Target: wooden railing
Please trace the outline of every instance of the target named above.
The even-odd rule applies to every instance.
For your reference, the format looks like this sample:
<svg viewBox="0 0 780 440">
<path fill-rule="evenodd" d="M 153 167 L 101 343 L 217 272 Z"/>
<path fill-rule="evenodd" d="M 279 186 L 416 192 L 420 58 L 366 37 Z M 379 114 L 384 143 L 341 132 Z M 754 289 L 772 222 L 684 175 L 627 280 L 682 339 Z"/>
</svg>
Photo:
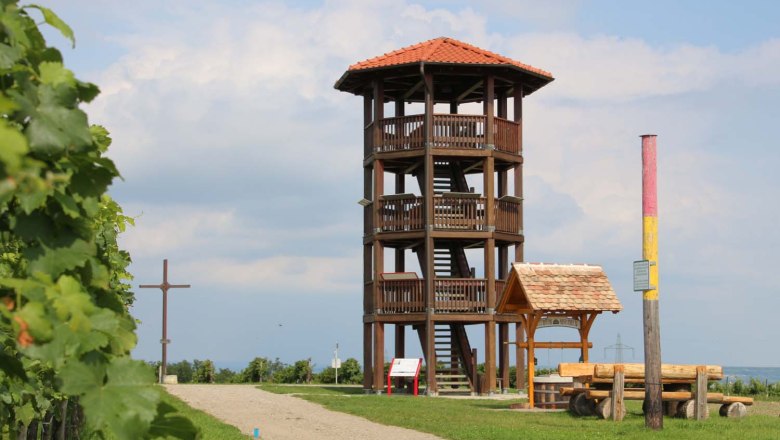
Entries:
<svg viewBox="0 0 780 440">
<path fill-rule="evenodd" d="M 439 229 L 447 229 L 470 230 L 480 231 L 485 229 L 485 209 L 486 197 L 456 197 L 434 197 L 434 228 Z"/>
<path fill-rule="evenodd" d="M 451 278 L 449 279 L 436 279 L 434 282 L 434 303 L 435 313 L 484 313 L 486 310 L 486 290 L 487 280 L 483 279 L 465 278 Z"/>
<path fill-rule="evenodd" d="M 424 226 L 424 214 L 423 197 L 396 198 L 391 196 L 379 200 L 380 223 L 378 227 L 382 232 L 396 232 L 418 230 L 422 230 Z"/>
<path fill-rule="evenodd" d="M 417 231 L 424 229 L 424 198 L 419 196 L 399 197 L 391 195 L 379 198 L 379 224 L 374 227 L 371 204 L 364 209 L 364 228 L 369 233 L 373 233 L 376 226 L 381 232 L 394 232 Z M 468 196 L 460 197 L 456 196 L 434 196 L 434 228 L 440 230 L 454 230 L 485 231 L 487 226 L 485 214 L 486 198 L 481 196 Z M 505 200 L 498 199 L 495 203 L 495 221 L 496 231 L 513 234 L 521 233 L 521 201 L 513 199 Z"/>
<path fill-rule="evenodd" d="M 501 151 L 517 155 L 521 154 L 519 137 L 520 133 L 520 123 L 496 117 L 494 120 L 494 137 L 495 149 Z"/>
<path fill-rule="evenodd" d="M 496 213 L 495 219 L 496 223 L 496 231 L 514 234 L 520 233 L 521 225 L 521 200 L 502 200 L 500 199 L 495 201 Z"/>
<path fill-rule="evenodd" d="M 470 149 L 477 149 L 484 148 L 485 142 L 485 136 L 486 116 L 478 115 L 437 114 L 433 116 L 433 144 L 435 148 Z"/>
<path fill-rule="evenodd" d="M 432 140 L 433 148 L 460 149 L 483 149 L 486 145 L 486 135 L 487 117 L 483 115 L 433 114 Z M 374 123 L 369 124 L 365 129 L 365 143 L 370 151 L 383 152 L 402 151 L 420 149 L 425 148 L 425 115 L 413 115 L 380 119 L 378 123 L 380 135 L 379 144 L 374 139 Z M 520 154 L 519 138 L 520 134 L 520 124 L 512 121 L 495 117 L 494 122 L 494 143 L 497 150 L 515 154 Z"/>
<path fill-rule="evenodd" d="M 425 312 L 424 280 L 416 279 L 408 280 L 384 280 L 379 282 L 379 295 L 377 306 L 377 313 L 384 314 L 412 313 Z"/>
<path fill-rule="evenodd" d="M 413 116 L 408 116 L 380 119 L 379 125 L 382 138 L 380 144 L 376 146 L 375 151 L 382 152 L 411 150 L 424 148 L 424 144 L 425 140 L 424 135 L 424 115 L 415 115 Z"/>
<path fill-rule="evenodd" d="M 434 284 L 434 303 L 435 313 L 486 313 L 486 290 L 487 280 L 470 278 L 449 278 L 447 279 L 435 279 Z M 379 282 L 379 296 L 377 304 L 377 313 L 384 314 L 415 313 L 425 312 L 424 280 L 420 279 L 410 280 L 384 280 Z"/>
</svg>

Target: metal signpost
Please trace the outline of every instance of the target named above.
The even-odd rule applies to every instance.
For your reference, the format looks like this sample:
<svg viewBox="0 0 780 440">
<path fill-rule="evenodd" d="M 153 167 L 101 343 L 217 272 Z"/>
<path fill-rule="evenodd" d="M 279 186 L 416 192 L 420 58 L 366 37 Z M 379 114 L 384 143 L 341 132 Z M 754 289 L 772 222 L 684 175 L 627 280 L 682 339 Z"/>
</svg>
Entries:
<svg viewBox="0 0 780 440">
<path fill-rule="evenodd" d="M 339 343 L 336 343 L 336 348 L 334 352 L 334 359 L 332 360 L 331 367 L 335 369 L 335 384 L 338 384 L 338 370 L 341 366 L 341 361 L 338 356 Z"/>
<path fill-rule="evenodd" d="M 162 362 L 160 370 L 160 382 L 162 383 L 166 375 L 167 369 L 167 345 L 170 341 L 167 337 L 167 294 L 169 289 L 174 288 L 190 288 L 190 284 L 184 285 L 174 285 L 168 283 L 168 260 L 164 258 L 163 265 L 163 280 L 162 284 L 156 285 L 140 285 L 139 288 L 158 288 L 162 290 L 163 296 L 162 325 L 162 337 L 161 341 L 162 349 Z"/>
</svg>

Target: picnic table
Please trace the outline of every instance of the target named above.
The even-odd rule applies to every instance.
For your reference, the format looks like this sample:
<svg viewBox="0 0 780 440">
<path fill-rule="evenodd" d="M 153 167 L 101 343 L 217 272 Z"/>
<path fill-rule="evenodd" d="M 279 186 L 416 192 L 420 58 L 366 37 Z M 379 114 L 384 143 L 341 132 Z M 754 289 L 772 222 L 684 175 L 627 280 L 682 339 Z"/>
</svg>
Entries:
<svg viewBox="0 0 780 440">
<path fill-rule="evenodd" d="M 645 389 L 641 386 L 645 381 L 644 364 L 630 363 L 620 364 L 572 363 L 560 363 L 559 368 L 559 375 L 574 377 L 575 386 L 561 388 L 561 394 L 569 397 L 569 409 L 572 413 L 580 415 L 598 415 L 605 419 L 622 420 L 625 414 L 624 400 L 645 400 Z M 726 417 L 744 417 L 747 412 L 746 407 L 753 404 L 752 398 L 725 395 L 721 393 L 708 392 L 708 382 L 723 379 L 723 370 L 721 366 L 713 365 L 695 365 L 663 364 L 661 369 L 662 397 L 665 415 L 703 420 L 709 416 L 707 403 L 716 403 L 721 405 L 719 415 Z"/>
</svg>

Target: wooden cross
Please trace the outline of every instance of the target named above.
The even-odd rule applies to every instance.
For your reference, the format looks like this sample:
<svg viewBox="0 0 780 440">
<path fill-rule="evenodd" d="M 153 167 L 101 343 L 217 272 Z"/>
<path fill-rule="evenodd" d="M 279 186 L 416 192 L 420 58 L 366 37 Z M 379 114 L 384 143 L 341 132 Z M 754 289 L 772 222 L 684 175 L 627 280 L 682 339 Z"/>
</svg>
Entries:
<svg viewBox="0 0 780 440">
<path fill-rule="evenodd" d="M 162 349 L 162 361 L 159 380 L 162 383 L 166 375 L 167 365 L 167 346 L 171 341 L 167 337 L 167 297 L 168 289 L 173 288 L 190 288 L 190 284 L 184 285 L 176 285 L 168 283 L 168 260 L 164 258 L 163 265 L 163 280 L 162 284 L 156 285 L 139 285 L 140 288 L 158 288 L 162 290 L 163 296 L 162 327 L 162 337 L 161 341 Z"/>
</svg>

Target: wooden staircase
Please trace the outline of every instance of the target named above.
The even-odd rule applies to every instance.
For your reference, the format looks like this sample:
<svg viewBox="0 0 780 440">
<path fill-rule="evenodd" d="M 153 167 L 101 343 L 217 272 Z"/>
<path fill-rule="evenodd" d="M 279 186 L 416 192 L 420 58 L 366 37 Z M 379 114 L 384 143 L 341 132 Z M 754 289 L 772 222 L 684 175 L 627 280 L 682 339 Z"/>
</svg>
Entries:
<svg viewBox="0 0 780 440">
<path fill-rule="evenodd" d="M 438 394 L 471 394 L 472 388 L 464 358 L 460 352 L 460 343 L 458 333 L 454 330 L 455 325 L 445 324 L 436 324 L 434 328 L 435 333 L 434 338 L 434 345 L 436 361 L 436 367 L 435 371 Z"/>
<path fill-rule="evenodd" d="M 441 323 L 434 326 L 434 353 L 436 361 L 435 376 L 438 393 L 469 395 L 477 391 L 476 384 L 472 384 L 472 354 L 464 324 Z M 473 274 L 469 266 L 463 246 L 448 245 L 434 249 L 434 266 L 433 275 L 437 278 L 473 278 Z M 457 161 L 436 161 L 434 165 L 434 194 L 439 195 L 445 192 L 468 192 L 469 188 L 461 166 Z M 424 253 L 417 251 L 421 267 L 425 268 Z M 417 176 L 423 189 L 423 175 Z M 420 332 L 421 343 L 424 337 Z"/>
</svg>

